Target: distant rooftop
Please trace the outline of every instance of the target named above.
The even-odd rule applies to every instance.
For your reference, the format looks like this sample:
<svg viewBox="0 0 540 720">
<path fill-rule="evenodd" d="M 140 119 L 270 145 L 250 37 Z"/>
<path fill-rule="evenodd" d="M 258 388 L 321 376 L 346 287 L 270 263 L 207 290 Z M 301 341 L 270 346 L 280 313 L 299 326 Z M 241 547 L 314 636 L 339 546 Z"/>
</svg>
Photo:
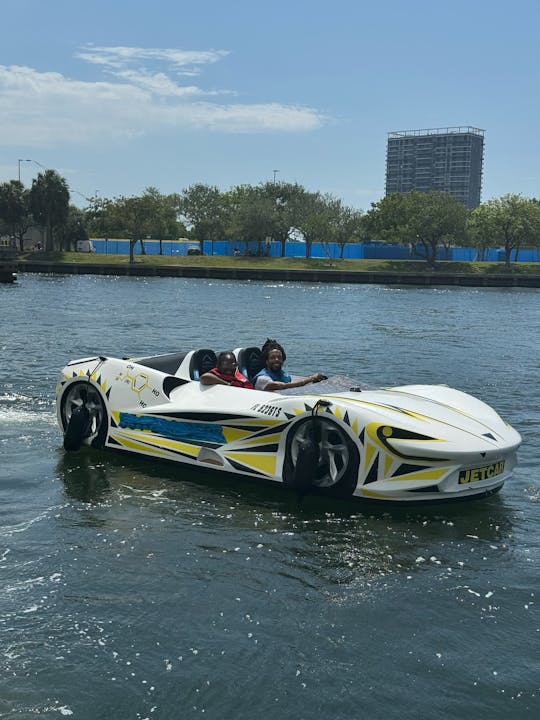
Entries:
<svg viewBox="0 0 540 720">
<path fill-rule="evenodd" d="M 434 135 L 453 134 L 472 134 L 484 137 L 485 130 L 470 126 L 455 126 L 457 127 L 436 128 L 420 129 L 416 130 L 394 131 L 388 133 L 389 138 L 420 136 Z"/>
</svg>

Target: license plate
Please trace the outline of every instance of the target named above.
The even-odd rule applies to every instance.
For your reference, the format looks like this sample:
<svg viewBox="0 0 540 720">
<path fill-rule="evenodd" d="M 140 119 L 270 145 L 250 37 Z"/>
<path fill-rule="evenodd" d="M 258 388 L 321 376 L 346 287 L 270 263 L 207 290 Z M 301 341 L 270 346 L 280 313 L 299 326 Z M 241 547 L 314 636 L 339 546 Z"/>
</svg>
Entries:
<svg viewBox="0 0 540 720">
<path fill-rule="evenodd" d="M 497 476 L 503 473 L 505 465 L 505 461 L 503 460 L 485 466 L 461 471 L 459 475 L 459 484 L 465 484 L 483 481 Z"/>
</svg>

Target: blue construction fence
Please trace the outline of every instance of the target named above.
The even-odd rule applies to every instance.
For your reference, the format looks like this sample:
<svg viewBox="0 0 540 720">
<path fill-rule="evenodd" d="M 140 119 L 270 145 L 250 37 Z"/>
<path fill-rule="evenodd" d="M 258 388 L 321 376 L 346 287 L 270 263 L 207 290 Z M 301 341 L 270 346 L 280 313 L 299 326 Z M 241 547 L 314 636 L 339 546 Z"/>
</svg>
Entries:
<svg viewBox="0 0 540 720">
<path fill-rule="evenodd" d="M 422 259 L 422 248 L 417 246 L 415 254 L 411 246 L 382 243 L 349 243 L 343 247 L 343 259 L 404 259 L 409 260 Z M 280 242 L 272 241 L 267 243 L 251 242 L 236 243 L 232 241 L 204 241 L 204 255 L 229 256 L 260 256 L 281 257 L 282 246 Z M 461 261 L 475 261 L 480 259 L 490 262 L 504 262 L 505 254 L 503 249 L 491 248 L 485 251 L 483 258 L 479 257 L 478 252 L 475 248 L 461 247 L 451 247 L 448 252 L 443 248 L 439 248 L 437 256 L 439 260 Z M 199 243 L 174 241 L 147 240 L 143 241 L 147 255 L 184 256 L 199 248 Z M 129 254 L 129 239 L 92 239 L 94 250 L 101 254 Z M 336 243 L 312 243 L 311 258 L 339 259 L 342 255 L 342 248 Z M 306 258 L 306 246 L 304 242 L 289 240 L 286 244 L 286 257 Z M 540 249 L 525 248 L 519 251 L 518 260 L 522 262 L 540 262 Z M 137 243 L 134 249 L 135 254 L 141 254 L 141 244 Z M 511 260 L 515 260 L 513 252 Z"/>
</svg>

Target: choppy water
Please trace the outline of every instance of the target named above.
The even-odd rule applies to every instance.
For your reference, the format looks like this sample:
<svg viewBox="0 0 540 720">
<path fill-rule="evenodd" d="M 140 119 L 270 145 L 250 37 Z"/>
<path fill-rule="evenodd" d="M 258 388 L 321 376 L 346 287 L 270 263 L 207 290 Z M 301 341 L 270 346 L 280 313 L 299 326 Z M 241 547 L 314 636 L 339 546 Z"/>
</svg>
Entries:
<svg viewBox="0 0 540 720">
<path fill-rule="evenodd" d="M 536 720 L 540 715 L 540 615 L 539 611 L 540 507 L 540 393 L 538 375 L 540 292 L 514 289 L 411 288 L 214 281 L 21 275 L 17 286 L 0 286 L 0 716 L 6 718 L 232 718 L 328 719 L 455 718 Z M 516 477 L 496 496 L 468 504 L 415 508 L 342 505 L 308 497 L 301 505 L 283 490 L 187 472 L 172 466 L 96 451 L 65 455 L 54 415 L 56 373 L 68 359 L 92 354 L 131 355 L 207 346 L 222 349 L 261 343 L 267 335 L 278 337 L 288 349 L 289 369 L 351 375 L 369 383 L 444 382 L 477 395 L 496 407 L 524 436 Z"/>
</svg>

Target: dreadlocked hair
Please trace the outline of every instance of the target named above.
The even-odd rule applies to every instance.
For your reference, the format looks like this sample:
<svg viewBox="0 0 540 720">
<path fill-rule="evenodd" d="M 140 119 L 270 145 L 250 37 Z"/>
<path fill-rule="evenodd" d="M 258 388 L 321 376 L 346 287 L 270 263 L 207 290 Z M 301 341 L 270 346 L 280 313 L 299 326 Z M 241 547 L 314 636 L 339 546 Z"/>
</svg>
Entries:
<svg viewBox="0 0 540 720">
<path fill-rule="evenodd" d="M 265 363 L 271 350 L 279 350 L 283 357 L 283 361 L 287 360 L 285 351 L 283 347 L 277 340 L 268 338 L 267 339 L 261 348 L 261 352 Z"/>
</svg>

